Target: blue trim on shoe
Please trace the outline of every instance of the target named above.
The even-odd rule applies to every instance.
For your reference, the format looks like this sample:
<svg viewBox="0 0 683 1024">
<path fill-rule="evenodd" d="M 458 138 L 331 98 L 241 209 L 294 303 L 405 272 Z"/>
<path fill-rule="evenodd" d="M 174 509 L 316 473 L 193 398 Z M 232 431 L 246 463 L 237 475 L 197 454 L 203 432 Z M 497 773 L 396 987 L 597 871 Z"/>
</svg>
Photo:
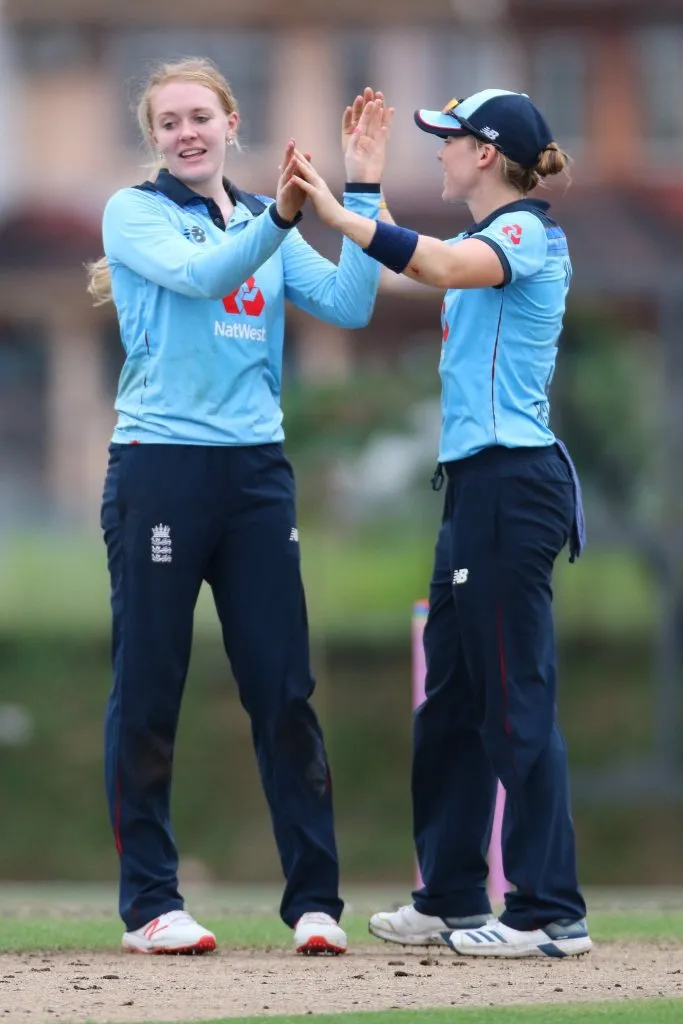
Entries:
<svg viewBox="0 0 683 1024">
<path fill-rule="evenodd" d="M 546 955 L 555 958 L 564 958 L 568 955 L 560 949 L 553 943 L 547 943 L 541 944 L 537 947 Z"/>
<path fill-rule="evenodd" d="M 552 922 L 543 928 L 546 933 L 552 940 L 556 941 L 567 939 L 583 938 L 588 936 L 588 931 L 586 919 L 584 918 L 576 921 L 571 921 L 564 919 Z"/>
</svg>

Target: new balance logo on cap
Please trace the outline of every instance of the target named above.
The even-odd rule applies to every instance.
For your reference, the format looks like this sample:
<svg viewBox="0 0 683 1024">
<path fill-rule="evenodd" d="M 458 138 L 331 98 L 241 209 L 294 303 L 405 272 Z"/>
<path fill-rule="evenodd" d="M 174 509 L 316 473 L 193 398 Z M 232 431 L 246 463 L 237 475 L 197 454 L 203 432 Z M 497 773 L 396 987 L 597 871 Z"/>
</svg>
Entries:
<svg viewBox="0 0 683 1024">
<path fill-rule="evenodd" d="M 415 111 L 415 120 L 418 127 L 424 131 L 445 139 L 469 134 L 482 141 L 494 143 L 497 149 L 510 159 L 525 168 L 534 168 L 541 152 L 551 144 L 553 136 L 545 119 L 526 94 L 499 89 L 486 89 L 460 100 L 451 100 L 441 111 L 421 109 Z"/>
</svg>

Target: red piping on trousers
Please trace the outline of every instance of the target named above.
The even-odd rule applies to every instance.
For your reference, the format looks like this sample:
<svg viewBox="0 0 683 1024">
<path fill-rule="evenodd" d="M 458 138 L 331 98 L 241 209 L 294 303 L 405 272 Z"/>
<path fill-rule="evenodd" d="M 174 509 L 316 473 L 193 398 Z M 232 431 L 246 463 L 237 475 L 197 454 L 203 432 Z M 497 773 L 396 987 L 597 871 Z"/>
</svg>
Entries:
<svg viewBox="0 0 683 1024">
<path fill-rule="evenodd" d="M 121 808 L 121 797 L 120 784 L 117 777 L 116 786 L 115 823 L 114 828 L 115 843 L 118 855 L 122 856 L 122 848 L 120 832 Z"/>
</svg>

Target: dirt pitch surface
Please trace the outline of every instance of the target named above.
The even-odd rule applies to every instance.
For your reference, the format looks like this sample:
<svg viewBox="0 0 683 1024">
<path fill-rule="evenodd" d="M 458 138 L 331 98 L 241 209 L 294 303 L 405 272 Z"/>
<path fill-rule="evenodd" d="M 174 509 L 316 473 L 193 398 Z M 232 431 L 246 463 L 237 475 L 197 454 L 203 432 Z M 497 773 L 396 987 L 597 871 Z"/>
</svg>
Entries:
<svg viewBox="0 0 683 1024">
<path fill-rule="evenodd" d="M 197 1021 L 234 1016 L 321 1013 L 402 1008 L 548 1003 L 593 1000 L 620 1000 L 662 996 L 683 998 L 683 947 L 661 943 L 600 944 L 591 954 L 579 958 L 507 961 L 463 959 L 447 951 L 370 946 L 358 947 L 339 958 L 303 958 L 281 950 L 230 950 L 197 957 L 152 957 L 108 952 L 0 954 L 0 1024 L 36 1021 L 70 1022 Z"/>
</svg>

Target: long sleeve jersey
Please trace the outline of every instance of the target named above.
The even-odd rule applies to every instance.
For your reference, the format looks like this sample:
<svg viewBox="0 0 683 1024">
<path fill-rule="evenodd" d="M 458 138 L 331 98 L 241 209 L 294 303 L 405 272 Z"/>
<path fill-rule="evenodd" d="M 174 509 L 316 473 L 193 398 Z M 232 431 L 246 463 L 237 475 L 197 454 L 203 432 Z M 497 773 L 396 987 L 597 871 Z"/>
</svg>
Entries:
<svg viewBox="0 0 683 1024">
<path fill-rule="evenodd" d="M 111 269 L 113 293 L 125 355 L 116 402 L 118 420 L 112 440 L 119 442 L 248 445 L 279 441 L 284 437 L 280 399 L 286 299 L 319 319 L 350 329 L 365 326 L 371 317 L 379 281 L 379 265 L 348 239 L 343 240 L 338 267 L 305 242 L 297 229 L 283 225 L 271 200 L 245 193 L 227 183 L 236 208 L 227 226 L 215 202 L 194 192 L 164 170 L 155 181 L 117 191 L 107 203 L 103 219 L 104 250 Z M 379 214 L 380 190 L 358 185 L 344 194 L 345 206 L 374 220 Z"/>
</svg>

